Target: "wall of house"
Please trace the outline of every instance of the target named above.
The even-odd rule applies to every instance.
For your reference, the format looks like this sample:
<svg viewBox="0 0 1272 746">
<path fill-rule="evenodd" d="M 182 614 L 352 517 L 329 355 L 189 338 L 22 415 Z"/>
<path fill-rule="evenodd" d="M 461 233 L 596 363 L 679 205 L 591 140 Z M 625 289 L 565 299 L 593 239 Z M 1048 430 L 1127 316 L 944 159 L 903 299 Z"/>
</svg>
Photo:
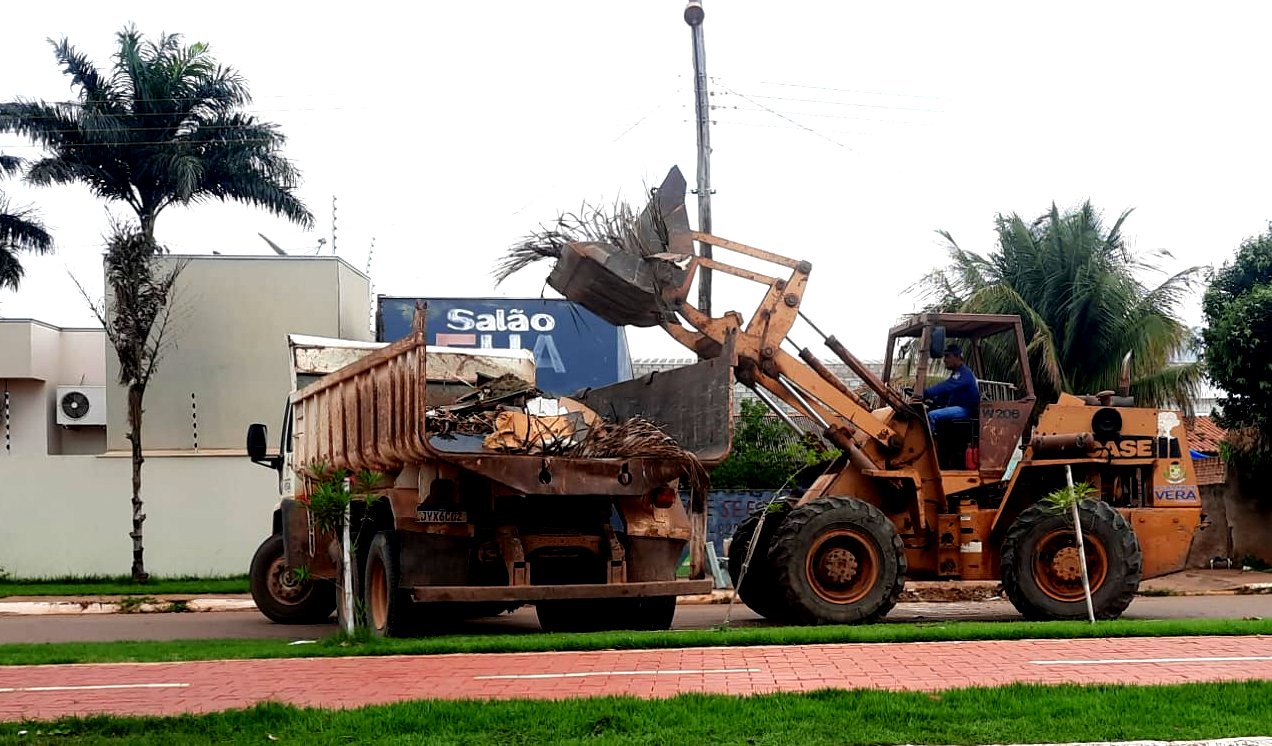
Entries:
<svg viewBox="0 0 1272 746">
<path fill-rule="evenodd" d="M 99 453 L 105 451 L 105 429 L 101 427 L 64 428 L 56 424 L 56 392 L 59 385 L 100 385 L 104 383 L 105 369 L 104 333 L 99 329 L 62 329 L 30 320 L 4 320 L 0 325 L 0 397 L 6 389 L 9 393 L 8 422 L 0 422 L 0 429 L 8 425 L 8 450 L 0 443 L 0 453 L 42 453 L 54 455 L 69 453 Z M 0 431 L 0 441 L 6 433 Z"/>
<path fill-rule="evenodd" d="M 1231 557 L 1235 564 L 1249 555 L 1272 565 L 1272 502 L 1250 476 L 1229 468 L 1226 483 L 1202 486 L 1203 512 L 1206 516 L 1205 525 L 1195 533 L 1188 562 L 1190 567 L 1199 568 L 1206 567 L 1211 559 L 1217 557 Z"/>
<path fill-rule="evenodd" d="M 0 458 L 0 484 L 6 485 L 3 495 L 6 517 L 0 524 L 0 569 L 15 577 L 103 574 L 127 575 L 131 562 L 130 458 L 111 456 L 54 456 L 29 454 Z M 268 535 L 278 495 L 276 474 L 241 457 L 213 456 L 151 457 L 146 460 L 143 476 L 145 558 L 148 571 L 159 576 L 246 574 L 255 547 Z"/>
<path fill-rule="evenodd" d="M 188 261 L 177 283 L 171 332 L 173 347 L 166 353 L 145 395 L 144 446 L 149 450 L 243 450 L 246 427 L 255 421 L 275 425 L 283 410 L 290 383 L 286 335 L 294 333 L 362 340 L 372 339 L 366 308 L 370 297 L 369 280 L 336 257 L 168 257 L 169 261 Z M 108 393 L 108 447 L 112 451 L 129 449 L 125 388 L 112 385 Z M 118 377 L 118 360 L 112 349 L 107 352 L 107 374 L 112 383 Z"/>
</svg>

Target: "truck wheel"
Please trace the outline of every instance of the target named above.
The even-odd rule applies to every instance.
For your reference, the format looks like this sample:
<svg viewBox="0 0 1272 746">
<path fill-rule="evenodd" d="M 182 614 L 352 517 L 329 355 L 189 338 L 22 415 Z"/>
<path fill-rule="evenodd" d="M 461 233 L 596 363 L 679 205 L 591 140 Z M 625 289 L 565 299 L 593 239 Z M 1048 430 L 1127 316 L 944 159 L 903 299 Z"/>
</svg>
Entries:
<svg viewBox="0 0 1272 746">
<path fill-rule="evenodd" d="M 541 629 L 546 632 L 591 632 L 615 630 L 666 630 L 671 628 L 676 608 L 676 596 L 659 596 L 644 598 L 548 601 L 536 603 L 536 612 Z"/>
<path fill-rule="evenodd" d="M 613 608 L 603 601 L 560 600 L 536 602 L 536 614 L 540 627 L 544 632 L 557 633 L 589 632 L 606 630 L 617 621 L 613 617 Z"/>
<path fill-rule="evenodd" d="M 336 608 L 335 588 L 329 583 L 319 580 L 301 580 L 294 571 L 285 565 L 284 541 L 282 535 L 276 534 L 266 539 L 256 550 L 250 565 L 250 589 L 254 602 L 263 615 L 276 623 L 287 624 L 311 624 L 325 622 Z"/>
<path fill-rule="evenodd" d="M 848 624 L 870 622 L 883 617 L 895 606 L 904 587 L 907 566 L 902 542 L 892 523 L 878 508 L 857 499 L 840 497 L 819 497 L 791 510 L 774 537 L 769 557 L 774 569 L 776 584 L 783 594 L 792 621 L 805 624 Z"/>
<path fill-rule="evenodd" d="M 618 625 L 612 628 L 652 631 L 670 630 L 674 618 L 677 601 L 677 596 L 656 596 L 634 599 L 629 603 L 624 603 L 619 612 L 622 616 L 617 619 Z"/>
<path fill-rule="evenodd" d="M 392 532 L 379 532 L 374 538 L 370 546 L 366 563 L 363 584 L 363 597 L 367 626 L 375 637 L 393 637 L 402 636 L 408 632 L 411 614 L 410 606 L 413 602 L 398 588 L 399 574 L 399 554 L 396 534 Z"/>
<path fill-rule="evenodd" d="M 1042 504 L 1035 504 L 1021 513 L 1005 536 L 1001 558 L 1001 574 L 1004 591 L 1017 610 L 1028 619 L 1082 620 L 1087 617 L 1076 539 L 1070 514 Z M 1085 499 L 1079 507 L 1094 613 L 1098 619 L 1115 619 L 1128 607 L 1137 592 L 1142 572 L 1142 555 L 1136 535 L 1126 519 L 1105 502 Z"/>
<path fill-rule="evenodd" d="M 728 551 L 728 570 L 732 584 L 740 600 L 758 614 L 770 620 L 779 621 L 783 618 L 785 600 L 775 578 L 774 568 L 768 556 L 773 537 L 790 511 L 789 503 L 783 501 L 778 508 L 765 519 L 761 536 L 751 558 L 745 577 L 739 586 L 742 566 L 758 525 L 766 507 L 755 510 L 735 528 Z"/>
</svg>

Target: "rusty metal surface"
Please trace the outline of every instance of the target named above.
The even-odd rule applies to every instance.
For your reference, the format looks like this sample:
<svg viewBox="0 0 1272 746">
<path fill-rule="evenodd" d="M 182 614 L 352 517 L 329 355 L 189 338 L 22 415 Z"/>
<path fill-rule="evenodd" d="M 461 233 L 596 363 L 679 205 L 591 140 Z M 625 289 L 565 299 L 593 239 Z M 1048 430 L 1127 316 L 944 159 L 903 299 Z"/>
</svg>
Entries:
<svg viewBox="0 0 1272 746">
<path fill-rule="evenodd" d="M 1142 578 L 1147 579 L 1183 570 L 1196 528 L 1200 522 L 1200 510 L 1195 508 L 1143 508 L 1119 510 L 1130 523 L 1138 538 L 1143 557 Z"/>
<path fill-rule="evenodd" d="M 981 477 L 987 480 L 1001 479 L 1013 454 L 1017 449 L 1033 408 L 1033 402 L 998 401 L 982 403 L 979 424 L 979 447 Z"/>
<path fill-rule="evenodd" d="M 719 357 L 668 371 L 651 373 L 640 378 L 585 392 L 576 397 L 606 419 L 620 421 L 639 416 L 656 423 L 681 446 L 697 455 L 704 464 L 711 465 L 723 460 L 729 453 L 732 432 L 733 380 L 730 351 Z"/>
<path fill-rule="evenodd" d="M 707 594 L 712 590 L 713 580 L 689 580 L 636 582 L 616 584 L 589 584 L 522 586 L 434 586 L 416 587 L 411 589 L 412 596 L 416 602 L 530 602 L 551 600 L 595 599 Z"/>
<path fill-rule="evenodd" d="M 1083 457 L 1100 449 L 1101 445 L 1091 432 L 1075 432 L 1033 436 L 1030 442 L 1030 447 L 1033 451 L 1034 458 L 1062 458 L 1068 456 Z"/>
<path fill-rule="evenodd" d="M 610 244 L 593 242 L 572 244 L 564 249 L 546 281 L 551 287 L 611 323 L 644 327 L 660 325 L 664 320 L 664 313 L 675 308 L 682 292 L 692 280 L 694 256 L 685 202 L 686 183 L 678 168 L 673 167 L 637 220 L 634 230 L 641 246 L 656 250 L 657 259 L 648 259 Z M 684 265 L 676 259 L 681 256 L 687 261 Z"/>
</svg>

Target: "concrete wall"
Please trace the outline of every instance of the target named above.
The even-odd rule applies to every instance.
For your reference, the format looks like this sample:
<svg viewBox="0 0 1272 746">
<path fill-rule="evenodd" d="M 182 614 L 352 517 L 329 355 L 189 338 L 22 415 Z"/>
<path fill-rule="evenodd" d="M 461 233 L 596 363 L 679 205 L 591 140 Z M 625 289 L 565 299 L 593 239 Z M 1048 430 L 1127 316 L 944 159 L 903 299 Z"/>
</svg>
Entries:
<svg viewBox="0 0 1272 746">
<path fill-rule="evenodd" d="M 295 333 L 363 340 L 372 340 L 367 311 L 370 295 L 369 280 L 336 257 L 213 257 L 170 257 L 169 261 L 188 261 L 176 287 L 172 336 L 175 347 L 164 356 L 145 396 L 144 445 L 147 450 L 193 450 L 197 445 L 200 451 L 224 449 L 243 451 L 245 430 L 253 422 L 277 425 L 290 387 L 286 334 Z M 129 449 L 125 389 L 113 385 L 108 392 L 108 447 L 112 451 Z M 118 377 L 118 361 L 113 349 L 107 351 L 107 374 L 112 382 Z"/>
<path fill-rule="evenodd" d="M 30 320 L 0 320 L 0 394 L 9 391 L 8 448 L 0 453 L 43 453 L 55 455 L 69 453 L 102 453 L 105 449 L 105 428 L 99 427 L 63 428 L 56 424 L 56 393 L 58 385 L 102 385 L 105 381 L 104 333 L 99 329 L 63 329 Z"/>
<path fill-rule="evenodd" d="M 110 456 L 38 456 L 0 457 L 0 485 L 6 485 L 0 500 L 6 515 L 0 523 L 0 569 L 16 577 L 100 574 L 127 575 L 131 561 L 130 458 Z M 239 456 L 148 457 L 143 474 L 143 498 L 148 519 L 144 525 L 147 570 L 160 576 L 245 574 L 257 545 L 268 535 L 278 494 L 276 474 Z"/>
<path fill-rule="evenodd" d="M 1250 555 L 1272 565 L 1272 501 L 1260 487 L 1261 481 L 1242 474 L 1235 468 L 1229 467 L 1227 484 L 1202 486 L 1201 490 L 1207 526 L 1196 532 L 1189 558 L 1189 567 L 1205 567 L 1212 557 L 1229 557 L 1236 563 Z"/>
</svg>

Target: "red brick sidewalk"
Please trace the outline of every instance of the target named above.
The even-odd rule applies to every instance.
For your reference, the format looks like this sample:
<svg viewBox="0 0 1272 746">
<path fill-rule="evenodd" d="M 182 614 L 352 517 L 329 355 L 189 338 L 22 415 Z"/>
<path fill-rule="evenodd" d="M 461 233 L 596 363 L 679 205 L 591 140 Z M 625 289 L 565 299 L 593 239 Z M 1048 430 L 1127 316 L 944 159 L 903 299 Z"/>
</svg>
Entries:
<svg viewBox="0 0 1272 746">
<path fill-rule="evenodd" d="M 180 663 L 0 666 L 0 721 L 91 713 L 156 714 L 217 711 L 270 700 L 310 706 L 345 707 L 427 698 L 551 698 L 619 694 L 658 698 L 692 691 L 738 694 L 835 688 L 935 689 L 1025 682 L 1048 683 L 1176 683 L 1223 680 L 1272 679 L 1272 637 L 1207 637 L 706 648 L 649 651 L 247 660 Z"/>
</svg>

